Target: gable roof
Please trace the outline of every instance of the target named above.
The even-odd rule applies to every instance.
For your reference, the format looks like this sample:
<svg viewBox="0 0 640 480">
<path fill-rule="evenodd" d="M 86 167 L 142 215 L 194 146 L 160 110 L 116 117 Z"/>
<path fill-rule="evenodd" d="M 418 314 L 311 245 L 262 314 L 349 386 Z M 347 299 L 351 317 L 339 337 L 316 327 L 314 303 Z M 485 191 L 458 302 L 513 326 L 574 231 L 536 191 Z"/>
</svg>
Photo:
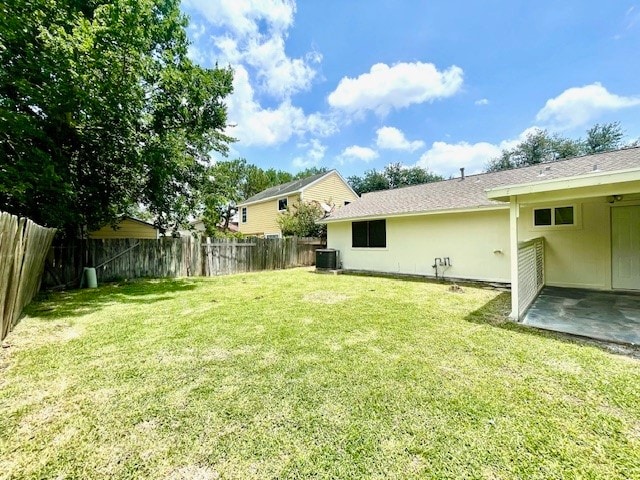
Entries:
<svg viewBox="0 0 640 480">
<path fill-rule="evenodd" d="M 291 194 L 300 192 L 307 187 L 316 182 L 334 173 L 336 174 L 344 181 L 341 175 L 334 169 L 321 173 L 272 187 L 265 190 L 241 202 L 238 206 L 245 206 L 249 204 L 261 202 L 275 198 L 280 198 Z"/>
<path fill-rule="evenodd" d="M 118 223 L 119 223 L 125 220 L 130 220 L 137 223 L 154 228 L 154 229 L 159 230 L 159 228 L 155 225 L 146 221 L 141 220 L 127 215 L 123 215 L 118 221 Z"/>
<path fill-rule="evenodd" d="M 547 182 L 551 180 L 632 169 L 640 169 L 640 147 L 633 147 L 525 167 L 497 172 L 479 174 L 437 182 L 364 194 L 361 198 L 335 211 L 323 221 L 330 222 L 361 218 L 383 217 L 444 211 L 501 208 L 508 208 L 508 204 L 487 198 L 487 190 L 496 188 L 522 184 Z"/>
</svg>

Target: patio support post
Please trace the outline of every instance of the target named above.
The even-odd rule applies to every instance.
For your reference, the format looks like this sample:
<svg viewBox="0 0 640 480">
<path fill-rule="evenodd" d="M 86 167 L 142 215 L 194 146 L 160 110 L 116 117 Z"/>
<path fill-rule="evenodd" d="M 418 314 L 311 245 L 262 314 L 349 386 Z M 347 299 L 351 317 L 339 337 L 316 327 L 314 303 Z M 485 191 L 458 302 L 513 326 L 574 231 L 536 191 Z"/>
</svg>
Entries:
<svg viewBox="0 0 640 480">
<path fill-rule="evenodd" d="M 518 273 L 519 269 L 518 258 L 518 228 L 519 206 L 517 196 L 510 196 L 510 252 L 510 265 L 511 269 L 510 273 L 511 283 L 511 304 L 512 308 L 510 316 L 514 321 L 519 321 L 519 284 Z"/>
</svg>

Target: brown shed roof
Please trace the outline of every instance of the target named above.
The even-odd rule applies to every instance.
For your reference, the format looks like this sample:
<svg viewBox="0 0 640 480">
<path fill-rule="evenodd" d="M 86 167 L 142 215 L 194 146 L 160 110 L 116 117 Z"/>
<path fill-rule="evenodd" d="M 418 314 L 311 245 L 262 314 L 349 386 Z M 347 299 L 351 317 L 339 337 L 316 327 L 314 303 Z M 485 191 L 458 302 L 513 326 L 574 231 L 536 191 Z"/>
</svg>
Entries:
<svg viewBox="0 0 640 480">
<path fill-rule="evenodd" d="M 499 207 L 506 205 L 502 202 L 489 200 L 486 191 L 493 188 L 532 183 L 606 172 L 612 172 L 636 168 L 640 168 L 640 147 L 634 147 L 530 166 L 497 172 L 479 174 L 437 182 L 364 194 L 361 198 L 335 211 L 325 221 L 329 222 L 361 218 L 388 216 L 454 210 Z"/>
</svg>

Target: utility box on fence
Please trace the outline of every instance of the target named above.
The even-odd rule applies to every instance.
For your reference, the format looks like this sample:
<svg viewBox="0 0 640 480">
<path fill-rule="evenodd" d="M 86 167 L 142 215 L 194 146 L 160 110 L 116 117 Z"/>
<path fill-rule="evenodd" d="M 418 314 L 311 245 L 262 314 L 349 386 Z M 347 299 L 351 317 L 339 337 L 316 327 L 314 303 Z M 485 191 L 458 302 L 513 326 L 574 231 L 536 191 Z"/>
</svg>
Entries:
<svg viewBox="0 0 640 480">
<path fill-rule="evenodd" d="M 338 266 L 338 251 L 334 249 L 316 249 L 316 269 L 321 270 L 336 270 Z"/>
</svg>

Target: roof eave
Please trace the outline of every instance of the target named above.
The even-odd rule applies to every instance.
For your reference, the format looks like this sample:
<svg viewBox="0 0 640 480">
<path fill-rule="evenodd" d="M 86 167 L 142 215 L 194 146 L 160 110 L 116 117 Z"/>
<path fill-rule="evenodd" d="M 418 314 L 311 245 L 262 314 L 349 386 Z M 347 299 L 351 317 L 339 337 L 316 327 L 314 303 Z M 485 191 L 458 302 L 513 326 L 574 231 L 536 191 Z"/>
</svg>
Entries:
<svg viewBox="0 0 640 480">
<path fill-rule="evenodd" d="M 319 223 L 325 223 L 323 224 L 346 222 L 371 220 L 391 218 L 420 216 L 448 214 L 465 213 L 481 211 L 506 210 L 509 206 L 497 204 L 498 205 L 492 205 L 468 207 L 455 209 L 427 210 L 412 212 L 380 214 L 333 219 L 329 218 L 321 220 Z"/>
<path fill-rule="evenodd" d="M 296 190 L 289 192 L 281 194 L 272 195 L 272 196 L 250 202 L 244 202 L 237 205 L 238 208 L 250 205 L 264 202 L 280 198 L 294 194 L 302 193 L 306 189 L 320 181 L 324 179 L 329 175 L 333 173 L 338 174 L 339 178 L 350 188 L 351 188 L 337 170 L 330 170 L 323 175 L 312 182 Z"/>
<path fill-rule="evenodd" d="M 245 207 L 251 205 L 265 202 L 270 201 L 277 199 L 282 198 L 301 193 L 305 187 L 289 192 L 278 195 L 274 195 L 263 199 L 257 200 L 250 202 L 241 203 L 237 204 L 237 208 Z"/>
<path fill-rule="evenodd" d="M 640 168 L 633 168 L 611 172 L 601 172 L 571 177 L 567 177 L 542 181 L 510 185 L 486 190 L 487 197 L 492 200 L 508 202 L 511 196 L 517 196 L 540 193 L 545 193 L 576 188 L 585 188 L 611 184 L 623 183 L 636 181 L 640 181 Z"/>
</svg>

